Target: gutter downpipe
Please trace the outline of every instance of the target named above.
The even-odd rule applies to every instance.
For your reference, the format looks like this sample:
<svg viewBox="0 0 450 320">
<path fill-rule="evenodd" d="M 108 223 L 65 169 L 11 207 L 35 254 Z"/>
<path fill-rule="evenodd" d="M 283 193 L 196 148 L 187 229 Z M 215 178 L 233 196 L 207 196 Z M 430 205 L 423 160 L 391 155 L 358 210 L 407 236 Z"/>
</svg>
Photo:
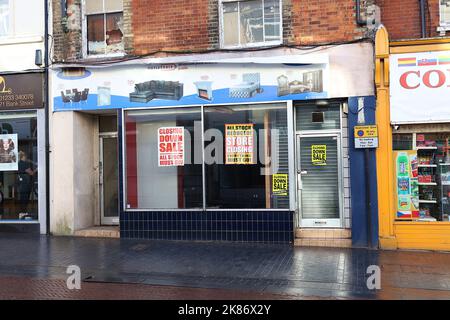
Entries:
<svg viewBox="0 0 450 320">
<path fill-rule="evenodd" d="M 426 25 L 425 8 L 425 0 L 419 0 L 420 6 L 420 10 L 421 28 L 421 36 L 422 38 L 426 38 Z"/>
<path fill-rule="evenodd" d="M 356 0 L 356 21 L 357 25 L 361 26 L 363 25 L 367 25 L 367 20 L 362 19 L 361 16 L 361 2 L 360 0 Z"/>
<path fill-rule="evenodd" d="M 46 234 L 49 235 L 50 233 L 50 185 L 49 187 L 50 179 L 50 175 L 49 154 L 50 150 L 49 139 L 49 78 L 49 39 L 49 12 L 48 7 L 49 3 L 48 0 L 44 0 L 45 6 L 45 38 L 44 42 L 45 52 L 44 65 L 45 63 L 44 88 L 45 86 L 44 94 L 46 103 L 44 107 L 45 109 L 45 157 L 46 175 L 45 173 L 46 184 L 45 188 L 46 192 Z"/>
</svg>

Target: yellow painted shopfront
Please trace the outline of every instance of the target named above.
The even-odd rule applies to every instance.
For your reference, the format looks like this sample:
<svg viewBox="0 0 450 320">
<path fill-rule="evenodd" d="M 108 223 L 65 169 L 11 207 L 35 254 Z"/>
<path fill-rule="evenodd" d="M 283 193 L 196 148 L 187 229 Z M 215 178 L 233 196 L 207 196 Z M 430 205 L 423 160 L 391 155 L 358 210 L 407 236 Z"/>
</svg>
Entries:
<svg viewBox="0 0 450 320">
<path fill-rule="evenodd" d="M 376 34 L 376 72 L 375 79 L 377 90 L 377 123 L 379 131 L 379 147 L 377 151 L 377 167 L 380 247 L 386 249 L 422 249 L 450 251 L 450 38 L 430 39 L 390 42 L 387 30 L 382 26 Z"/>
</svg>

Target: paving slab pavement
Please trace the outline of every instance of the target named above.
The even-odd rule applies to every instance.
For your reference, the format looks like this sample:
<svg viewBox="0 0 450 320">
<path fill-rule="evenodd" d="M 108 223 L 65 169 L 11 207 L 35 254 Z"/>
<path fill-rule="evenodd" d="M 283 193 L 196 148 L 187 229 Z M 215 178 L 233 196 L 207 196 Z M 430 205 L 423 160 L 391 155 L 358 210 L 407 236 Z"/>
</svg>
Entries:
<svg viewBox="0 0 450 320">
<path fill-rule="evenodd" d="M 255 294 L 282 295 L 286 297 L 333 299 L 450 299 L 450 254 L 441 252 L 409 251 L 392 251 L 340 248 L 295 247 L 287 245 L 275 245 L 240 243 L 160 241 L 40 236 L 21 234 L 0 234 L 0 278 L 49 279 L 65 285 L 67 266 L 79 265 L 86 286 L 105 284 L 133 284 L 141 286 L 150 286 L 224 290 L 235 292 L 251 292 Z M 366 283 L 368 277 L 367 266 L 378 265 L 381 270 L 381 290 L 368 290 Z"/>
</svg>

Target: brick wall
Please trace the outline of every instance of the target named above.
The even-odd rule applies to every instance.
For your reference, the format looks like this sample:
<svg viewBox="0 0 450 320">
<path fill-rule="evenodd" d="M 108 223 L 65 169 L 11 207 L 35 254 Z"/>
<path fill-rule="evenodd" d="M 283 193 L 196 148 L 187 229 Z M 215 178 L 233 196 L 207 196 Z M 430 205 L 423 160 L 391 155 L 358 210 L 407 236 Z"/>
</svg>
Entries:
<svg viewBox="0 0 450 320">
<path fill-rule="evenodd" d="M 291 16 L 292 22 L 292 32 L 290 44 L 310 44 L 353 40 L 364 36 L 367 29 L 360 27 L 356 24 L 355 0 L 321 0 L 317 1 L 303 0 L 292 0 L 292 12 Z"/>
<path fill-rule="evenodd" d="M 135 54 L 145 54 L 160 50 L 202 50 L 219 48 L 219 23 L 218 0 L 192 0 L 188 2 L 176 0 L 142 0 L 133 2 L 133 20 L 134 44 Z M 355 0 L 320 0 L 316 1 L 306 0 L 283 0 L 283 43 L 291 45 L 306 45 L 327 42 L 352 40 L 365 36 L 366 29 L 357 26 L 355 20 Z"/>
<path fill-rule="evenodd" d="M 376 3 L 381 9 L 381 21 L 387 29 L 392 40 L 409 39 L 421 38 L 421 29 L 420 6 L 418 0 L 377 0 Z M 437 29 L 439 25 L 439 0 L 428 0 L 425 12 L 426 16 L 426 27 L 427 37 L 438 37 L 440 35 Z M 447 31 L 447 36 L 450 35 Z"/>
<path fill-rule="evenodd" d="M 192 0 L 188 1 L 172 0 L 124 0 L 124 41 L 126 53 L 141 55 L 163 50 L 171 51 L 184 50 L 193 50 L 198 51 L 216 49 L 220 47 L 218 0 Z M 355 17 L 355 0 L 283 0 L 283 43 L 287 45 L 308 45 L 331 42 L 355 40 L 367 35 L 367 29 L 356 24 Z M 80 4 L 81 0 L 68 0 L 70 25 L 68 30 L 64 31 L 61 25 L 61 9 L 59 0 L 53 0 L 53 9 L 54 47 L 55 59 L 68 61 L 82 58 L 81 9 Z M 362 0 L 363 7 L 375 0 Z"/>
<path fill-rule="evenodd" d="M 66 20 L 62 19 L 61 1 L 57 0 L 53 0 L 53 57 L 50 57 L 55 61 L 69 61 L 79 59 L 82 57 L 82 44 L 81 21 L 81 8 L 80 4 L 81 0 L 67 0 L 67 13 Z"/>
</svg>

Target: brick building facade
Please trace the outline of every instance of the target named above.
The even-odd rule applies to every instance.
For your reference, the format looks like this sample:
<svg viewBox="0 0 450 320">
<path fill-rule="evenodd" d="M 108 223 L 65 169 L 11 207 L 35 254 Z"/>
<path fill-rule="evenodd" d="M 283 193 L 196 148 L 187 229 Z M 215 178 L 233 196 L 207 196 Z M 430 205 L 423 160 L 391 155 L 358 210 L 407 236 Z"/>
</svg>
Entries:
<svg viewBox="0 0 450 320">
<path fill-rule="evenodd" d="M 123 38 L 126 54 L 131 55 L 146 55 L 164 52 L 167 54 L 179 52 L 207 52 L 221 49 L 220 41 L 219 0 L 196 0 L 187 2 L 176 0 L 141 0 L 137 1 L 123 0 Z M 364 38 L 370 35 L 367 28 L 363 25 L 358 25 L 356 21 L 356 8 L 354 0 L 333 1 L 329 0 L 312 1 L 306 0 L 283 0 L 282 5 L 282 45 L 289 46 L 307 46 L 327 43 L 352 41 Z M 53 39 L 54 43 L 53 60 L 58 62 L 67 61 L 72 61 L 83 58 L 83 33 L 82 0 L 66 0 L 66 8 L 61 8 L 63 1 L 53 0 Z M 361 11 L 364 19 L 367 8 L 374 0 L 361 1 Z"/>
<path fill-rule="evenodd" d="M 376 3 L 381 9 L 381 22 L 387 29 L 392 40 L 409 39 L 417 39 L 422 37 L 421 27 L 421 18 L 420 1 L 414 0 L 388 1 L 390 0 L 377 0 Z M 438 37 L 446 35 L 448 36 L 449 32 L 443 32 L 439 31 L 440 23 L 440 17 L 439 6 L 442 1 L 438 0 L 429 0 L 424 1 L 425 29 L 426 37 Z"/>
</svg>

